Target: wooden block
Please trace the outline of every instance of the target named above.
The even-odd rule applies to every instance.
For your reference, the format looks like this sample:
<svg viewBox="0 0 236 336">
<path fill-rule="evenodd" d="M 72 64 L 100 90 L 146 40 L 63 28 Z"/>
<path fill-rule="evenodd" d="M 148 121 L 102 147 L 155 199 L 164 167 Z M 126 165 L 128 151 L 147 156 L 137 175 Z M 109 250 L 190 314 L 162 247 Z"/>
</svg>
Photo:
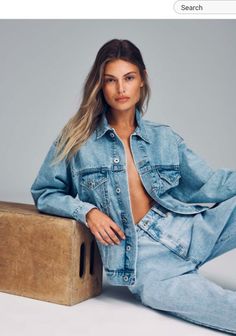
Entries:
<svg viewBox="0 0 236 336">
<path fill-rule="evenodd" d="M 69 218 L 61 217 L 40 213 L 34 205 L 0 201 L 0 291 L 4 292 L 65 305 L 73 305 L 92 297 L 99 295 L 102 290 L 102 262 L 95 238 L 85 225 Z"/>
</svg>

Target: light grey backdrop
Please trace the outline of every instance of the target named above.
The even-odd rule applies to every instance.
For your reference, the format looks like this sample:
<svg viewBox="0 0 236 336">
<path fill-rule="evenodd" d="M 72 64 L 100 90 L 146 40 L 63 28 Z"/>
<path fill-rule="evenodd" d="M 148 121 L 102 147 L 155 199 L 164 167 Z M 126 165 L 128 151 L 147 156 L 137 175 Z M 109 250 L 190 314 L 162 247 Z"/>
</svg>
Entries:
<svg viewBox="0 0 236 336">
<path fill-rule="evenodd" d="M 101 45 L 112 38 L 123 38 L 132 40 L 141 50 L 149 75 L 152 91 L 152 98 L 145 118 L 169 124 L 184 137 L 189 146 L 205 159 L 214 168 L 227 168 L 236 169 L 235 141 L 236 109 L 235 89 L 236 85 L 236 20 L 0 20 L 0 48 L 1 53 L 0 72 L 0 153 L 1 160 L 0 189 L 0 200 L 34 204 L 30 192 L 30 187 L 51 144 L 60 130 L 77 109 L 80 101 L 83 82 Z M 212 261 L 202 268 L 203 273 L 223 286 L 236 289 L 236 280 L 235 267 L 236 251 L 234 250 Z"/>
</svg>

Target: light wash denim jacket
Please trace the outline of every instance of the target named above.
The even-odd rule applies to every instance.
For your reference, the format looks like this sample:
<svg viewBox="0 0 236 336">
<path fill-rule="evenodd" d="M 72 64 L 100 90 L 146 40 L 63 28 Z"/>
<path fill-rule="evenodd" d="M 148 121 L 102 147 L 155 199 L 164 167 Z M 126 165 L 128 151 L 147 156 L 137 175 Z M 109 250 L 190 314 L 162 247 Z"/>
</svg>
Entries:
<svg viewBox="0 0 236 336">
<path fill-rule="evenodd" d="M 124 145 L 114 129 L 108 123 L 104 111 L 101 121 L 96 129 L 86 142 L 73 157 L 69 164 L 64 161 L 53 167 L 49 166 L 54 154 L 56 139 L 51 146 L 32 186 L 31 191 L 36 207 L 40 212 L 73 218 L 86 226 L 86 215 L 89 210 L 96 207 L 108 215 L 112 220 L 118 224 L 125 234 L 126 238 L 117 245 L 105 245 L 97 241 L 104 268 L 109 282 L 115 285 L 125 286 L 134 284 L 136 276 L 136 261 L 137 255 L 135 226 L 131 210 L 128 183 L 126 158 Z M 181 214 L 195 214 L 208 209 L 209 205 L 204 204 L 198 205 L 192 203 L 215 203 L 223 201 L 235 195 L 236 191 L 236 172 L 226 169 L 212 170 L 203 159 L 187 147 L 182 137 L 175 132 L 170 126 L 143 119 L 137 107 L 135 112 L 137 126 L 130 138 L 131 149 L 135 164 L 145 189 L 154 200 L 171 211 Z"/>
</svg>

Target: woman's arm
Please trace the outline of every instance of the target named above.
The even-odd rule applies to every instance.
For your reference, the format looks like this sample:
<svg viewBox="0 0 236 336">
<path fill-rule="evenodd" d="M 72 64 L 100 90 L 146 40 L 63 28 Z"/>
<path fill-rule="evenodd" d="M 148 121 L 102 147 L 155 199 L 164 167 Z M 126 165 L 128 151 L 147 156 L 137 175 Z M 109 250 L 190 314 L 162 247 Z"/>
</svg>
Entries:
<svg viewBox="0 0 236 336">
<path fill-rule="evenodd" d="M 96 208 L 96 206 L 90 203 L 84 202 L 79 199 L 78 194 L 74 197 L 69 193 L 72 185 L 72 179 L 70 166 L 64 159 L 58 164 L 51 167 L 50 165 L 55 153 L 56 145 L 56 141 L 54 141 L 47 154 L 36 178 L 31 187 L 31 193 L 35 204 L 38 210 L 41 212 L 59 216 L 73 218 L 87 225 L 86 219 L 86 215 L 92 208 Z"/>
<path fill-rule="evenodd" d="M 182 201 L 189 203 L 211 203 L 220 202 L 230 198 L 236 195 L 236 172 L 225 168 L 214 170 L 209 166 L 205 160 L 200 157 L 186 145 L 183 138 L 173 131 L 178 143 L 180 163 L 180 170 L 181 176 L 179 185 L 171 190 L 170 194 Z"/>
</svg>

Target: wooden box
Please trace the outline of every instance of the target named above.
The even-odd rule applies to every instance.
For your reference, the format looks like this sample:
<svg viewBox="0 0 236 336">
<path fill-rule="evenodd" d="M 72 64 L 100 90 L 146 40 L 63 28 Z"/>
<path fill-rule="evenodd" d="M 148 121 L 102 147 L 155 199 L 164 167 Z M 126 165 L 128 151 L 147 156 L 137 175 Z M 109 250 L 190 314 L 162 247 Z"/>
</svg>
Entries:
<svg viewBox="0 0 236 336">
<path fill-rule="evenodd" d="M 101 259 L 95 238 L 85 225 L 72 219 L 40 213 L 34 205 L 0 201 L 0 291 L 4 292 L 65 305 L 73 305 L 92 297 L 99 295 L 102 290 L 102 271 L 103 271 Z"/>
</svg>

